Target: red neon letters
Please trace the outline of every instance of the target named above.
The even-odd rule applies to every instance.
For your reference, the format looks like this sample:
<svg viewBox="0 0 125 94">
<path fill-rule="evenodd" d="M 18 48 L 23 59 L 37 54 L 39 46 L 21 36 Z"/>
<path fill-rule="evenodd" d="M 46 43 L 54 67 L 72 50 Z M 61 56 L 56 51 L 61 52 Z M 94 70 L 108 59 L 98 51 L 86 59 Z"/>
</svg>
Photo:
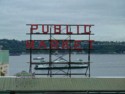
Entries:
<svg viewBox="0 0 125 94">
<path fill-rule="evenodd" d="M 64 24 L 66 25 L 62 24 L 63 25 L 59 24 L 30 24 L 30 33 L 33 34 L 37 33 L 46 34 L 59 34 L 70 35 L 74 34 L 77 35 L 81 34 L 82 36 L 82 34 L 89 35 L 91 34 L 91 30 L 90 30 L 93 25 L 70 25 Z M 40 40 L 36 42 L 36 40 L 31 40 L 33 39 L 26 41 L 26 48 L 29 49 L 73 49 L 77 50 L 84 49 L 83 44 L 82 46 L 83 43 L 84 45 L 83 41 L 85 40 L 75 40 L 71 42 L 71 40 L 61 40 L 61 42 L 58 40 L 48 40 L 48 42 L 44 41 L 45 40 Z M 85 49 L 92 49 L 92 46 L 93 40 L 88 40 L 87 42 L 87 46 L 84 47 L 88 47 Z"/>
<path fill-rule="evenodd" d="M 58 40 L 51 40 L 47 42 L 49 43 L 47 43 L 44 41 L 43 40 L 39 41 L 36 42 L 35 40 L 29 41 L 31 40 L 27 40 L 26 43 L 26 48 L 29 49 L 73 49 L 77 50 L 84 49 L 82 45 L 82 42 L 84 41 L 80 40 L 74 40 L 70 45 L 70 41 L 66 40 L 62 40 L 61 44 Z M 92 48 L 92 46 L 93 40 L 89 40 L 91 41 L 88 41 L 88 48 L 89 50 L 89 46 L 91 50 Z M 34 46 L 37 45 L 38 45 L 38 47 Z M 36 44 L 37 43 L 39 44 Z"/>
<path fill-rule="evenodd" d="M 91 26 L 94 26 L 92 25 L 61 25 L 55 24 L 56 25 L 51 25 L 47 24 L 47 25 L 42 24 L 44 25 L 32 24 L 30 28 L 30 33 L 34 33 L 38 31 L 40 32 L 38 33 L 49 34 L 47 33 L 61 34 L 63 33 L 68 34 L 91 34 L 91 29 L 90 31 Z M 73 32 L 74 30 L 75 27 L 77 29 L 75 31 L 77 32 Z M 52 31 L 50 32 L 49 28 L 50 29 L 51 27 Z"/>
</svg>

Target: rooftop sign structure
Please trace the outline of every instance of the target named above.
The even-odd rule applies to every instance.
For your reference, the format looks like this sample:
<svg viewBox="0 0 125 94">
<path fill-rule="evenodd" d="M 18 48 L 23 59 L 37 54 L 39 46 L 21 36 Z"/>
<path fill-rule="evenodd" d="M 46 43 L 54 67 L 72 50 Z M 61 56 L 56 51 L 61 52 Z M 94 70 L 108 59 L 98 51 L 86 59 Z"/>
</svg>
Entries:
<svg viewBox="0 0 125 94">
<path fill-rule="evenodd" d="M 26 41 L 26 47 L 30 52 L 30 63 L 29 72 L 33 73 L 36 75 L 48 75 L 51 77 L 55 75 L 68 75 L 70 78 L 71 76 L 72 75 L 82 75 L 91 77 L 90 76 L 90 50 L 92 50 L 92 46 L 93 40 L 90 39 L 90 36 L 93 35 L 91 31 L 92 26 L 94 26 L 95 25 L 88 24 L 82 25 L 84 24 L 27 24 L 27 26 L 30 26 L 30 32 L 26 33 L 29 35 L 30 35 L 30 39 Z M 48 53 L 49 51 L 49 57 L 47 62 L 35 62 L 32 55 L 32 54 L 37 51 L 42 52 L 41 50 L 47 50 Z M 80 58 L 78 61 L 72 61 L 72 52 L 78 52 L 76 51 L 81 51 L 79 52 L 86 51 L 88 54 L 88 60 L 83 62 Z M 44 39 L 33 39 L 34 34 L 35 36 L 39 35 L 43 35 L 42 38 L 44 35 Z M 72 35 L 79 36 L 77 37 L 81 36 L 80 39 L 80 40 L 73 38 L 72 39 Z M 83 68 L 84 72 L 81 73 L 77 71 L 78 72 L 71 71 L 74 70 L 82 70 Z M 84 35 L 88 36 L 89 37 L 85 40 L 82 39 L 83 35 Z M 61 35 L 65 38 L 60 38 L 60 36 Z M 54 55 L 57 58 L 53 58 Z M 54 72 L 56 71 L 62 71 L 60 72 Z M 45 70 L 46 70 L 46 72 L 42 72 Z M 35 67 L 32 66 L 36 65 L 35 66 Z M 67 58 L 64 57 L 66 56 Z M 42 59 L 43 61 L 43 58 Z"/>
</svg>

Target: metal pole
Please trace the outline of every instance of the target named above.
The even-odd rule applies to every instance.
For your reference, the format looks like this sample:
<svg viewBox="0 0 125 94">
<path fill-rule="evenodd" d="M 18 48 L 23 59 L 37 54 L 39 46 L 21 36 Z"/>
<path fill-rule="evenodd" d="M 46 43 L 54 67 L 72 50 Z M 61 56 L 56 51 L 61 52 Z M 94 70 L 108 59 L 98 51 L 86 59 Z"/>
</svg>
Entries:
<svg viewBox="0 0 125 94">
<path fill-rule="evenodd" d="M 69 55 L 69 66 L 70 70 L 68 71 L 70 71 L 70 75 L 69 75 L 71 78 L 71 35 L 69 35 L 70 40 L 70 44 Z M 70 33 L 71 31 L 71 26 L 70 28 Z"/>
<path fill-rule="evenodd" d="M 89 50 L 91 50 L 90 46 L 90 42 L 89 43 L 88 55 L 88 59 L 89 69 L 89 78 L 90 76 L 90 57 L 91 51 Z M 89 42 L 90 40 L 90 33 L 89 35 Z"/>
<path fill-rule="evenodd" d="M 51 30 L 51 26 L 50 29 L 50 46 L 49 51 L 50 49 L 49 56 L 49 63 L 50 71 L 49 69 L 50 77 L 52 77 L 52 71 L 51 67 L 52 61 L 52 54 L 51 41 L 51 36 L 52 38 L 51 33 L 52 33 Z"/>
<path fill-rule="evenodd" d="M 32 73 L 32 63 L 31 65 L 32 61 L 32 48 L 30 48 L 30 67 L 29 65 L 30 69 L 29 67 L 29 73 Z M 31 45 L 32 38 L 32 34 L 30 34 L 30 43 Z"/>
</svg>

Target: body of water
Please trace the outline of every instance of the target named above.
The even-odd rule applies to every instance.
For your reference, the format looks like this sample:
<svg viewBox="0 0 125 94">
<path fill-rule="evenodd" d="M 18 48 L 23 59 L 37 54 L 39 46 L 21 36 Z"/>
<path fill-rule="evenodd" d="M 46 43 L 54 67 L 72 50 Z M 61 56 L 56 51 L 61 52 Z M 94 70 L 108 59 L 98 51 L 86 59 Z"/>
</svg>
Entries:
<svg viewBox="0 0 125 94">
<path fill-rule="evenodd" d="M 91 62 L 92 62 L 90 66 L 91 66 L 91 76 L 103 76 L 114 77 L 118 77 L 125 76 L 125 55 L 123 54 L 92 54 L 91 57 Z M 9 75 L 11 75 L 11 76 L 17 73 L 23 71 L 21 70 L 29 71 L 29 64 L 25 62 L 29 62 L 30 56 L 31 55 L 21 55 L 19 56 L 9 56 Z M 85 53 L 84 55 L 78 54 L 74 54 L 70 57 L 72 57 L 72 61 L 74 61 L 78 59 L 83 59 L 84 62 L 88 61 L 87 60 L 87 56 Z M 33 57 L 37 57 L 40 56 L 46 59 L 45 60 L 45 61 L 49 61 L 49 55 L 45 54 L 40 54 L 42 55 L 33 55 Z M 68 55 L 64 57 L 67 58 L 68 56 Z M 56 58 L 54 55 L 53 58 Z"/>
</svg>

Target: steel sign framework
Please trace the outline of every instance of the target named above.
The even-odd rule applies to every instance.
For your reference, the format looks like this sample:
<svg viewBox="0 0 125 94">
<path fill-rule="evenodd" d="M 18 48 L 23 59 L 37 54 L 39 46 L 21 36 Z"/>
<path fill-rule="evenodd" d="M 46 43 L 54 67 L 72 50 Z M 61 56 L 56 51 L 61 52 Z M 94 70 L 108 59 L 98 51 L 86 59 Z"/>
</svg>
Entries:
<svg viewBox="0 0 125 94">
<path fill-rule="evenodd" d="M 26 43 L 26 47 L 28 51 L 29 49 L 30 55 L 30 62 L 29 71 L 30 73 L 34 73 L 36 75 L 46 75 L 52 77 L 55 75 L 65 75 L 70 77 L 73 75 L 81 75 L 90 77 L 90 56 L 92 48 L 92 44 L 93 40 L 91 40 L 91 35 L 95 35 L 93 34 L 92 34 L 91 30 L 90 30 L 93 25 L 89 24 L 85 25 L 79 24 L 27 24 L 27 26 L 30 26 L 30 32 L 26 34 L 29 35 L 30 35 L 30 40 L 27 40 Z M 47 62 L 35 62 L 33 59 L 33 55 L 34 51 L 43 51 L 41 50 L 45 50 L 49 52 L 49 61 Z M 72 53 L 75 52 L 82 52 L 83 50 L 87 52 L 87 61 L 72 61 Z M 73 34 L 74 35 L 80 37 L 78 36 L 82 36 L 79 38 L 86 36 L 88 37 L 87 40 L 82 39 L 78 40 L 72 39 Z M 40 40 L 36 39 L 33 39 L 34 34 L 35 36 L 39 35 L 43 37 L 44 35 L 44 39 Z M 59 39 L 61 35 L 65 38 L 63 38 Z M 79 73 L 78 71 L 74 73 L 74 70 L 79 70 Z M 81 72 L 82 68 L 84 71 Z M 45 71 L 47 72 L 42 72 Z M 66 59 L 67 58 L 69 59 Z"/>
</svg>

